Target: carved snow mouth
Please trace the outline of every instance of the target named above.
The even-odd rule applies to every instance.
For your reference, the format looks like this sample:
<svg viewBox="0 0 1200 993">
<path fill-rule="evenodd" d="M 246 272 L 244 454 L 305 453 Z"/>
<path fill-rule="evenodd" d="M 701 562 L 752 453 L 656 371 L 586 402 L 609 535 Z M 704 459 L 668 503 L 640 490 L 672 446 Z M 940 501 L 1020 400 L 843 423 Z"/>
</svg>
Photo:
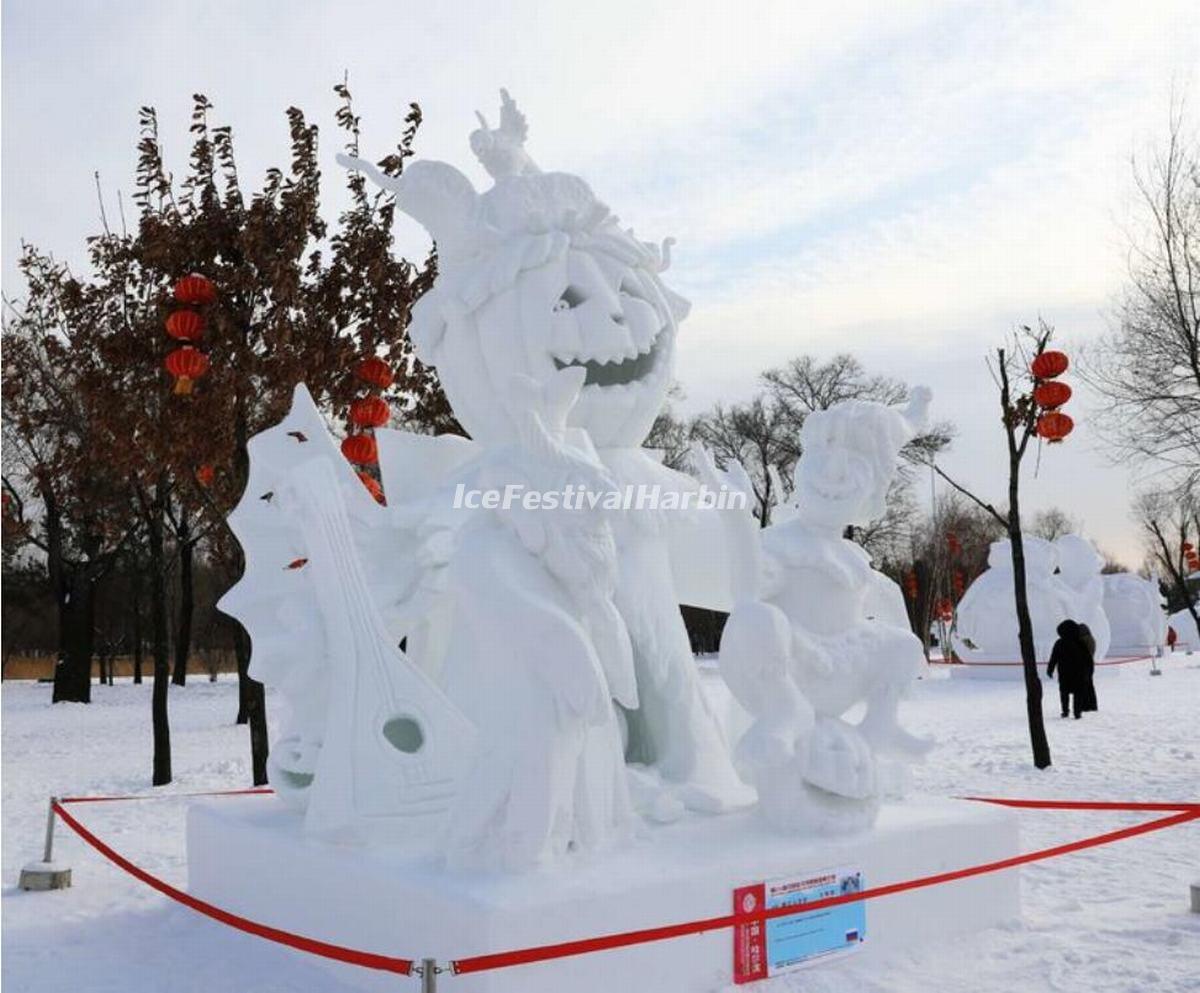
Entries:
<svg viewBox="0 0 1200 993">
<path fill-rule="evenodd" d="M 648 348 L 635 356 L 617 361 L 583 360 L 585 359 L 563 360 L 557 357 L 552 357 L 557 370 L 574 367 L 581 367 L 585 369 L 585 377 L 584 386 L 595 386 L 602 387 L 621 386 L 638 382 L 650 376 L 658 364 L 662 335 L 661 330 Z"/>
</svg>

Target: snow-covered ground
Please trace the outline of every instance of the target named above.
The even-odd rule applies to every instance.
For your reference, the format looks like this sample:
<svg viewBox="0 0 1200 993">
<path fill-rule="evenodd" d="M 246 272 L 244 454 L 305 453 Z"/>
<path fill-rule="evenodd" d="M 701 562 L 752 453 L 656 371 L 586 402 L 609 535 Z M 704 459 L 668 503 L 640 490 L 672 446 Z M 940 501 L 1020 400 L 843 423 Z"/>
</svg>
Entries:
<svg viewBox="0 0 1200 993">
<path fill-rule="evenodd" d="M 21 863 L 39 856 L 48 794 L 147 792 L 150 769 L 149 685 L 94 686 L 94 704 L 50 706 L 48 686 L 6 683 L 3 687 L 3 989 L 15 993 L 164 993 L 306 993 L 346 991 L 322 967 L 300 955 L 228 929 L 175 905 L 118 871 L 60 826 L 56 853 L 74 869 L 74 888 L 54 893 L 21 893 L 15 886 Z M 1200 880 L 1200 825 L 1190 824 L 1022 869 L 1024 922 L 934 947 L 921 947 L 870 971 L 850 959 L 763 984 L 768 993 L 858 991 L 862 993 L 963 993 L 1069 991 L 1128 993 L 1200 991 L 1200 916 L 1188 913 L 1188 883 Z M 904 714 L 908 727 L 938 736 L 941 746 L 916 774 L 918 791 L 932 794 L 1161 801 L 1200 800 L 1200 656 L 1178 655 L 1164 662 L 1164 676 L 1152 679 L 1145 664 L 1123 666 L 1098 678 L 1101 711 L 1080 721 L 1058 719 L 1055 686 L 1047 684 L 1046 708 L 1055 766 L 1040 773 L 1031 766 L 1020 683 L 930 679 L 918 684 Z M 176 790 L 239 787 L 249 783 L 246 729 L 234 727 L 235 683 L 194 683 L 170 695 Z M 76 807 L 82 819 L 119 850 L 169 881 L 184 883 L 183 801 L 163 801 Z M 1093 834 L 1154 815 L 1022 812 L 1023 847 L 1030 849 Z M 415 980 L 397 979 L 397 989 L 415 988 Z"/>
</svg>

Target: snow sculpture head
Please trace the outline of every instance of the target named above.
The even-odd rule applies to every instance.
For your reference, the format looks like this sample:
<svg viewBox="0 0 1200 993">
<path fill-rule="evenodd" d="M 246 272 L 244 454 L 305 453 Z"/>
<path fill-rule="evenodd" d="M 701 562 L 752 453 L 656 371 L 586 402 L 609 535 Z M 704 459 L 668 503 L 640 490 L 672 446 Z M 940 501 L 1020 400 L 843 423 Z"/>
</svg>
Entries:
<svg viewBox="0 0 1200 993">
<path fill-rule="evenodd" d="M 924 425 L 931 394 L 926 387 L 915 388 L 908 408 L 903 411 L 870 401 L 846 401 L 808 415 L 801 431 L 802 456 L 797 463 L 794 476 L 799 519 L 816 527 L 840 529 L 848 524 L 864 524 L 884 514 L 887 492 L 895 472 L 897 453 Z"/>
<path fill-rule="evenodd" d="M 1103 566 L 1103 560 L 1089 540 L 1078 535 L 1070 534 L 1061 536 L 1054 542 L 1058 563 L 1063 579 L 1074 588 L 1080 588 L 1099 575 Z"/>
<path fill-rule="evenodd" d="M 1030 579 L 1050 578 L 1059 563 L 1055 545 L 1044 539 L 1026 535 L 1023 539 L 1023 543 L 1026 572 Z M 1012 571 L 1012 557 L 1011 542 L 1007 540 L 992 542 L 989 548 L 988 565 L 991 569 Z"/>
<path fill-rule="evenodd" d="M 447 163 L 420 161 L 409 166 L 398 180 L 375 176 L 396 192 L 399 207 L 422 224 L 433 237 L 439 252 L 439 273 L 432 289 L 415 305 L 410 333 L 419 359 L 436 368 L 457 417 L 474 438 L 485 443 L 511 442 L 517 430 L 503 400 L 509 381 L 519 375 L 547 384 L 559 369 L 576 365 L 586 370 L 585 384 L 570 417 L 570 425 L 586 429 L 597 447 L 639 446 L 659 412 L 670 382 L 678 321 L 687 313 L 688 303 L 665 287 L 659 275 L 668 266 L 668 252 L 635 239 L 580 178 L 565 173 L 541 173 L 525 151 L 526 122 L 504 90 L 500 128 L 491 131 L 484 120 L 471 137 L 472 148 L 496 184 L 480 195 L 461 172 Z"/>
</svg>

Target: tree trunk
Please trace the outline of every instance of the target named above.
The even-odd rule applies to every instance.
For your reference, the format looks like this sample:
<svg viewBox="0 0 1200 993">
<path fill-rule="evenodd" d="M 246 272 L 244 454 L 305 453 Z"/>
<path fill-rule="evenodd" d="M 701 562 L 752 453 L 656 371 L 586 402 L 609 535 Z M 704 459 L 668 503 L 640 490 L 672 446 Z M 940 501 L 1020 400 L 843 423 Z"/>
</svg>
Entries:
<svg viewBox="0 0 1200 993">
<path fill-rule="evenodd" d="M 182 686 L 186 684 L 187 669 L 191 643 L 194 612 L 194 576 L 193 572 L 194 546 L 190 537 L 190 530 L 185 520 L 181 526 L 178 537 L 180 557 L 180 600 L 177 633 L 175 648 L 175 660 L 172 681 L 177 685 Z"/>
<path fill-rule="evenodd" d="M 166 576 L 164 546 L 164 481 L 160 478 L 155 490 L 153 503 L 149 505 L 148 537 L 150 563 L 152 648 L 153 654 L 152 722 L 153 732 L 153 754 L 152 785 L 158 786 L 170 783 L 172 778 L 169 721 L 167 704 L 170 675 L 169 636 L 166 603 Z"/>
<path fill-rule="evenodd" d="M 248 724 L 250 734 L 253 786 L 267 785 L 267 760 L 269 753 L 269 746 L 265 707 L 265 696 L 263 684 L 247 676 L 250 657 L 250 640 L 244 629 L 238 623 L 235 638 L 239 680 L 239 722 Z"/>
<path fill-rule="evenodd" d="M 236 722 L 249 724 L 251 750 L 253 785 L 267 785 L 267 762 L 269 751 L 264 689 L 262 684 L 250 678 L 248 673 L 251 651 L 250 637 L 240 623 L 233 621 L 235 628 L 235 647 L 239 686 L 239 708 Z M 248 451 L 249 431 L 244 398 L 239 396 L 236 401 L 234 471 L 239 488 L 245 488 L 249 476 L 249 456 Z M 239 547 L 234 564 L 236 576 L 240 577 L 244 571 L 244 558 Z"/>
<path fill-rule="evenodd" d="M 132 591 L 132 638 L 133 680 L 134 684 L 141 684 L 143 680 L 143 652 L 144 644 L 142 622 L 141 573 L 135 564 Z"/>
<path fill-rule="evenodd" d="M 76 702 L 89 703 L 94 649 L 94 588 L 83 567 L 71 568 L 66 590 L 60 595 L 58 604 L 59 634 L 59 654 L 55 669 L 52 702 Z"/>
<path fill-rule="evenodd" d="M 1019 502 L 1019 484 L 1020 462 L 1018 457 L 1010 456 L 1008 529 L 1013 567 L 1015 604 L 1026 694 L 1026 707 L 1034 764 L 1039 770 L 1051 766 L 1051 758 L 1042 709 L 1042 685 L 1037 666 L 1036 650 L 1028 604 L 1025 564 Z"/>
</svg>

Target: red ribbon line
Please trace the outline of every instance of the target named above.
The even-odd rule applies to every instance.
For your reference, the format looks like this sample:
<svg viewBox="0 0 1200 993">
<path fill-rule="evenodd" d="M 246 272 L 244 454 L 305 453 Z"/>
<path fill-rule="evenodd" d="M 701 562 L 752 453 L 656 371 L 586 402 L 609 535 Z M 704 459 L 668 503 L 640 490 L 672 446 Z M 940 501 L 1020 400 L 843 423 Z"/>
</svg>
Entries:
<svg viewBox="0 0 1200 993">
<path fill-rule="evenodd" d="M 256 795 L 273 795 L 275 791 L 269 787 L 257 787 L 248 789 L 207 791 L 117 795 L 67 797 L 57 798 L 57 803 L 62 805 L 127 801 L 158 800 L 178 798 L 214 797 Z"/>
<path fill-rule="evenodd" d="M 1168 812 L 1169 816 L 1117 830 L 991 862 L 804 903 L 802 912 L 794 905 L 725 915 L 706 919 L 452 960 L 450 964 L 453 974 L 469 974 L 654 942 L 877 898 L 1008 869 L 1107 844 L 1200 819 L 1200 803 L 1164 803 L 1036 800 L 976 797 L 965 797 L 961 799 L 1014 808 L 1138 812 Z M 52 802 L 55 813 L 83 840 L 115 865 L 169 898 L 232 928 L 314 955 L 362 967 L 412 976 L 415 961 L 357 950 L 309 938 L 241 917 L 177 889 L 126 859 L 81 824 L 65 808 L 66 804 L 204 796 L 262 795 L 274 792 L 263 789 L 214 791 L 191 793 L 63 798 Z"/>
<path fill-rule="evenodd" d="M 974 662 L 961 660 L 957 661 L 949 661 L 942 659 L 935 660 L 931 659 L 929 665 L 992 667 L 1023 667 L 1024 663 L 1020 661 L 998 661 Z M 1136 656 L 1119 656 L 1093 663 L 1098 667 L 1120 665 L 1149 660 L 1155 657 L 1150 655 L 1140 655 Z M 1040 661 L 1036 665 L 1043 666 L 1048 663 Z"/>
<path fill-rule="evenodd" d="M 84 841 L 117 866 L 165 896 L 195 911 L 230 927 L 310 954 L 366 968 L 407 976 L 412 975 L 414 962 L 410 959 L 396 958 L 349 948 L 299 935 L 239 916 L 191 895 L 150 874 L 121 855 L 82 825 L 64 808 L 63 801 L 54 801 L 53 807 L 57 815 Z M 139 797 L 109 797 L 105 798 L 76 798 L 70 802 L 128 799 L 143 799 Z M 231 791 L 225 794 L 202 794 L 207 795 L 233 795 L 260 791 Z"/>
<path fill-rule="evenodd" d="M 813 901 L 803 905 L 803 912 L 887 896 L 1007 869 L 1110 843 L 1200 819 L 1200 804 L 1147 805 L 1143 804 L 1090 804 L 1078 802 L 1034 801 L 1014 801 L 985 798 L 968 798 L 976 801 L 1011 806 L 1035 806 L 1046 809 L 1139 810 L 1164 808 L 1177 813 L 1142 824 L 992 862 Z M 732 914 L 697 921 L 453 960 L 450 965 L 454 974 L 466 974 L 544 961 L 734 927 L 799 913 L 797 905 Z"/>
</svg>

